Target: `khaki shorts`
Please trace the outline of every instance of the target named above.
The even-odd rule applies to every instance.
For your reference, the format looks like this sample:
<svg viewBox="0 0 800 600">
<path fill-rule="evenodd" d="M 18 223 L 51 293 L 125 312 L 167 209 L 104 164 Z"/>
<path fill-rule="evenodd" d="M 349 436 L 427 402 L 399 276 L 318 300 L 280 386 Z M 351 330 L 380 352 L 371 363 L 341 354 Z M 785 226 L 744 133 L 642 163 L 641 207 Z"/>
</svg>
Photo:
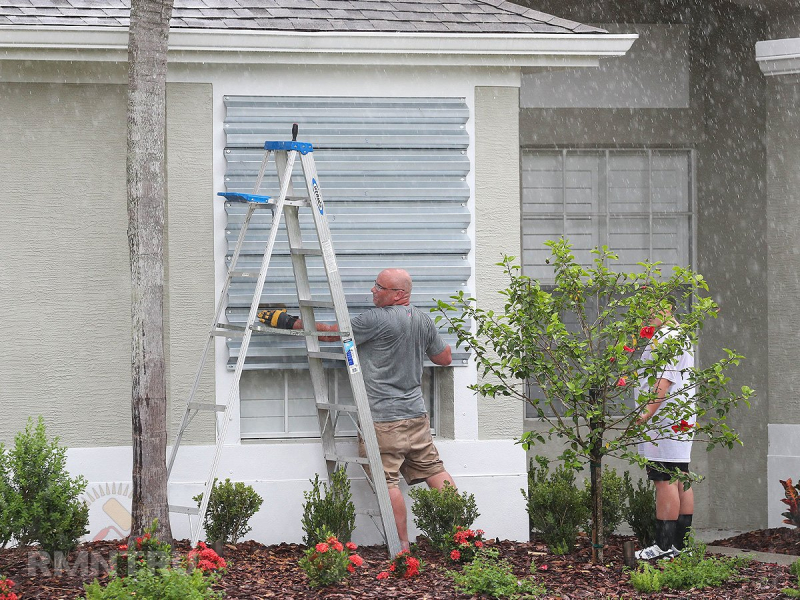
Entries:
<svg viewBox="0 0 800 600">
<path fill-rule="evenodd" d="M 411 485 L 422 482 L 428 478 L 446 470 L 431 437 L 429 419 L 427 414 L 417 418 L 395 421 L 374 423 L 379 448 L 386 481 L 389 488 L 398 487 L 399 475 L 402 474 L 406 482 Z M 364 444 L 359 435 L 359 456 L 365 457 L 366 453 Z M 369 467 L 365 465 L 365 469 L 369 474 Z"/>
</svg>

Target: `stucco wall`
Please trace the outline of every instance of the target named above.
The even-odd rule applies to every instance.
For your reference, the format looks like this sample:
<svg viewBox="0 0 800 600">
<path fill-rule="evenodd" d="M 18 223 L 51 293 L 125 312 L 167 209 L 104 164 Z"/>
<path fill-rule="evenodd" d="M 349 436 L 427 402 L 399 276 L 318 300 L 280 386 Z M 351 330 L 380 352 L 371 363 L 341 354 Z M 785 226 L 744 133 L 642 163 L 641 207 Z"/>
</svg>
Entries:
<svg viewBox="0 0 800 600">
<path fill-rule="evenodd" d="M 708 323 L 702 334 L 698 359 L 701 365 L 720 359 L 723 347 L 735 348 L 748 357 L 733 373 L 733 388 L 745 384 L 757 389 L 759 396 L 751 410 L 737 411 L 730 423 L 741 432 L 746 446 L 706 453 L 698 443 L 693 452 L 693 469 L 708 478 L 696 488 L 696 521 L 697 525 L 745 529 L 767 525 L 766 443 L 767 407 L 775 395 L 768 396 L 766 320 L 767 281 L 764 127 L 764 83 L 754 59 L 754 45 L 763 33 L 763 22 L 746 10 L 732 6 L 712 13 L 700 3 L 686 1 L 681 10 L 640 2 L 609 2 L 560 4 L 559 15 L 584 22 L 621 23 L 629 22 L 682 24 L 691 29 L 690 44 L 685 50 L 691 67 L 691 99 L 687 108 L 642 109 L 630 108 L 581 109 L 557 108 L 522 109 L 520 134 L 523 146 L 645 146 L 697 148 L 697 269 L 706 277 L 716 300 L 722 305 L 721 317 Z M 535 451 L 552 457 L 558 453 L 550 446 Z"/>
<path fill-rule="evenodd" d="M 0 301 L 6 310 L 7 341 L 0 350 L 0 403 L 5 416 L 0 422 L 0 442 L 10 442 L 30 415 L 44 414 L 49 431 L 69 447 L 130 445 L 130 277 L 127 235 L 126 176 L 126 90 L 124 85 L 81 85 L 10 83 L 0 85 L 3 109 L 0 113 L 0 203 L 0 233 L 7 259 L 0 262 Z M 213 247 L 211 217 L 211 86 L 170 85 L 168 95 L 169 218 L 166 310 L 167 314 L 168 394 L 180 398 L 172 410 L 180 414 L 213 310 Z M 208 398 L 214 388 L 209 378 L 201 389 Z"/>
<path fill-rule="evenodd" d="M 4 417 L 0 421 L 0 441 L 9 442 L 24 425 L 28 415 L 44 415 L 49 433 L 60 435 L 65 445 L 130 444 L 130 279 L 128 262 L 125 153 L 126 112 L 125 87 L 110 85 L 0 84 L 2 103 L 0 114 L 0 195 L 0 235 L 4 250 L 0 299 L 5 315 L 5 340 L 0 349 L 0 400 Z"/>
<path fill-rule="evenodd" d="M 709 33 L 705 61 L 708 66 L 705 79 L 705 136 L 698 149 L 698 268 L 704 275 L 721 310 L 719 318 L 708 322 L 702 333 L 699 357 L 701 365 L 721 358 L 723 348 L 732 348 L 747 356 L 741 366 L 731 372 L 731 389 L 747 385 L 756 389 L 758 395 L 750 409 L 735 411 L 728 423 L 741 434 L 744 447 L 714 450 L 709 456 L 709 525 L 742 529 L 766 526 L 767 485 L 766 474 L 767 437 L 767 408 L 772 396 L 768 388 L 766 320 L 767 288 L 765 153 L 764 139 L 765 117 L 764 80 L 754 59 L 754 46 L 763 34 L 762 22 L 742 9 L 726 13 Z"/>
<path fill-rule="evenodd" d="M 476 142 L 475 157 L 476 297 L 480 308 L 503 312 L 504 301 L 497 291 L 508 287 L 508 278 L 497 264 L 506 255 L 520 257 L 520 223 L 521 215 L 519 169 L 519 89 L 514 87 L 475 87 L 475 132 Z M 481 397 L 478 401 L 479 438 L 484 439 L 517 437 L 521 434 L 522 405 L 518 399 L 489 399 Z"/>
</svg>

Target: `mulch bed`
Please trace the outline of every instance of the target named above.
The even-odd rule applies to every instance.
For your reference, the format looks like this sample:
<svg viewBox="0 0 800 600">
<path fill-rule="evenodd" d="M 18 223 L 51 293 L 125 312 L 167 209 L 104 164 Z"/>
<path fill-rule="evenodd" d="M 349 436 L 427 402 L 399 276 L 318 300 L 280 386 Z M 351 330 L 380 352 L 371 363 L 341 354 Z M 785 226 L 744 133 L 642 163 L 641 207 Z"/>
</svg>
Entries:
<svg viewBox="0 0 800 600">
<path fill-rule="evenodd" d="M 388 565 L 385 546 L 360 547 L 358 552 L 366 561 L 344 585 L 314 590 L 309 588 L 306 576 L 297 565 L 304 548 L 293 543 L 267 546 L 251 541 L 225 547 L 224 556 L 230 567 L 220 583 L 228 598 L 245 599 L 279 598 L 283 600 L 324 598 L 330 600 L 355 598 L 375 600 L 413 598 L 433 600 L 444 599 L 467 599 L 476 597 L 457 592 L 445 572 L 453 566 L 422 540 L 417 554 L 423 561 L 423 573 L 410 580 L 391 579 L 378 581 L 375 576 Z M 535 542 L 496 541 L 493 545 L 513 566 L 517 577 L 529 576 L 531 561 L 537 565 L 536 579 L 545 585 L 549 593 L 545 598 L 567 600 L 582 598 L 656 598 L 739 599 L 758 600 L 784 597 L 779 590 L 798 582 L 787 567 L 753 561 L 741 571 L 741 579 L 718 588 L 654 594 L 638 594 L 629 583 L 629 576 L 623 571 L 622 544 L 628 537 L 613 536 L 606 547 L 604 565 L 591 565 L 591 546 L 586 538 L 580 538 L 575 552 L 564 557 L 548 554 L 545 545 Z M 107 541 L 83 544 L 69 555 L 64 570 L 57 574 L 49 565 L 38 565 L 34 559 L 36 549 L 18 548 L 0 550 L 0 571 L 15 581 L 20 600 L 43 599 L 74 599 L 82 596 L 84 582 L 92 580 L 120 542 Z M 715 544 L 759 551 L 798 554 L 798 533 L 794 530 L 780 528 L 756 531 L 713 543 Z M 188 552 L 188 544 L 178 542 L 175 554 Z M 99 575 L 102 582 L 107 575 Z"/>
</svg>

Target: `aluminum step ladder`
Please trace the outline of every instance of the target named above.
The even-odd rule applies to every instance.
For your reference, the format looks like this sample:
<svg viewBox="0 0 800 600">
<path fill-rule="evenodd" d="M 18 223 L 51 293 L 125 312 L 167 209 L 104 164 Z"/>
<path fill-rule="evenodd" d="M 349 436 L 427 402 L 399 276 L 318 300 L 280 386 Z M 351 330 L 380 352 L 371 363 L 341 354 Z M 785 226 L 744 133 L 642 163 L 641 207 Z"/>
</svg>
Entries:
<svg viewBox="0 0 800 600">
<path fill-rule="evenodd" d="M 228 201 L 245 203 L 248 207 L 217 305 L 216 312 L 182 419 L 167 465 L 169 479 L 184 434 L 193 418 L 202 411 L 213 411 L 216 416 L 216 449 L 199 508 L 170 505 L 170 511 L 190 515 L 192 547 L 197 544 L 218 467 L 232 411 L 239 397 L 239 384 L 252 334 L 303 336 L 305 340 L 311 379 L 315 395 L 323 451 L 329 479 L 335 470 L 352 462 L 370 469 L 364 470 L 368 482 L 377 497 L 378 510 L 366 511 L 383 535 L 391 557 L 395 556 L 401 549 L 367 396 L 335 255 L 313 155 L 313 144 L 296 141 L 297 125 L 292 130 L 292 141 L 269 141 L 264 144 L 265 153 L 252 194 L 222 192 L 218 194 Z M 282 217 L 285 222 L 303 330 L 276 329 L 262 325 L 257 320 L 259 305 Z M 213 339 L 217 336 L 242 336 L 241 348 L 236 363 L 233 381 L 226 404 L 194 402 L 195 396 Z M 258 273 L 237 270 L 236 266 L 253 213 L 265 209 L 272 210 L 272 224 Z M 220 322 L 229 288 L 234 277 L 257 277 L 246 325 L 238 326 Z M 345 361 L 356 405 L 329 402 L 327 375 L 323 366 L 323 360 Z M 365 445 L 367 458 L 341 452 L 335 438 L 336 423 L 341 415 L 351 418 Z M 331 332 L 316 332 L 315 308 L 333 308 L 341 341 L 340 352 L 322 351 L 319 336 L 330 336 Z M 319 300 L 311 296 L 306 256 L 321 256 L 331 300 Z M 280 188 L 277 199 L 258 194 L 270 157 L 274 157 Z M 307 244 L 302 240 L 299 217 L 299 209 L 310 209 L 317 243 Z M 299 154 L 308 196 L 294 196 L 291 176 Z"/>
</svg>

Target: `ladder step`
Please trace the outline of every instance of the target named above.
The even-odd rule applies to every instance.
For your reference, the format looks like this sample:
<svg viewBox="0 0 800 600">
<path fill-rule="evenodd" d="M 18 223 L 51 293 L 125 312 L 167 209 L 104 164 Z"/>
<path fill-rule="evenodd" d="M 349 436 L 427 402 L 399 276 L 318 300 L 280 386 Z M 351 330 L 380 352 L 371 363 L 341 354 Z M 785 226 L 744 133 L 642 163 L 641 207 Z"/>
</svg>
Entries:
<svg viewBox="0 0 800 600">
<path fill-rule="evenodd" d="M 355 456 L 340 456 L 335 454 L 327 453 L 326 452 L 325 457 L 326 461 L 342 463 L 342 462 L 349 463 L 354 463 L 368 465 L 369 463 L 369 459 L 365 457 Z"/>
<path fill-rule="evenodd" d="M 318 409 L 356 413 L 358 412 L 358 408 L 354 405 L 341 404 L 329 403 L 322 403 L 318 402 L 316 405 Z"/>
<path fill-rule="evenodd" d="M 209 403 L 195 402 L 188 402 L 187 407 L 188 409 L 199 410 L 205 410 L 215 412 L 224 412 L 226 409 L 226 405 L 213 403 Z"/>
<path fill-rule="evenodd" d="M 296 255 L 313 256 L 322 256 L 322 251 L 320 248 L 310 247 L 303 246 L 303 247 L 290 248 L 290 254 Z"/>
<path fill-rule="evenodd" d="M 345 357 L 344 353 L 339 353 L 319 351 L 309 351 L 308 354 L 309 358 L 314 358 L 326 360 L 345 360 Z M 323 335 L 331 335 L 331 332 L 324 332 Z"/>
<path fill-rule="evenodd" d="M 189 507 L 173 505 L 169 505 L 169 512 L 176 513 L 186 514 L 191 515 L 199 515 L 199 507 Z"/>
<path fill-rule="evenodd" d="M 332 301 L 323 300 L 307 299 L 302 299 L 298 301 L 300 307 L 325 308 L 335 309 L 335 303 Z"/>
</svg>

